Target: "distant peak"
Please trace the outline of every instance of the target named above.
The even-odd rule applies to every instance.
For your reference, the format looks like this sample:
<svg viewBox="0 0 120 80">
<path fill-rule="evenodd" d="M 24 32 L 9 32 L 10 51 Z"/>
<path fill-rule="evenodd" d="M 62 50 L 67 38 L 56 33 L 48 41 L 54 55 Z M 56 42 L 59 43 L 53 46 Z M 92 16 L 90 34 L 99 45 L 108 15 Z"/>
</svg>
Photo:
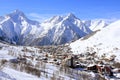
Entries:
<svg viewBox="0 0 120 80">
<path fill-rule="evenodd" d="M 19 16 L 21 16 L 25 18 L 26 18 L 23 12 L 17 9 L 15 10 L 6 16 L 10 16 L 12 18 L 19 18 Z"/>
<path fill-rule="evenodd" d="M 53 16 L 53 17 L 46 21 L 47 22 L 57 23 L 61 21 L 63 18 L 60 16 Z"/>
<path fill-rule="evenodd" d="M 55 16 L 51 19 L 56 20 L 58 20 L 62 18 L 61 16 Z"/>
<path fill-rule="evenodd" d="M 66 16 L 71 17 L 75 18 L 75 15 L 72 13 L 68 13 L 69 14 Z"/>
<path fill-rule="evenodd" d="M 25 20 L 27 20 L 27 18 L 23 12 L 17 9 L 18 10 L 15 10 L 12 12 L 6 15 L 7 17 L 11 17 L 9 18 L 11 19 L 15 22 L 18 22 L 24 19 Z"/>
<path fill-rule="evenodd" d="M 68 13 L 65 17 L 65 19 L 79 19 L 72 13 Z"/>
<path fill-rule="evenodd" d="M 74 16 L 74 14 L 72 13 L 68 13 L 68 16 Z"/>
<path fill-rule="evenodd" d="M 14 14 L 23 15 L 25 14 L 21 11 L 17 9 L 15 10 L 10 14 Z"/>
<path fill-rule="evenodd" d="M 21 11 L 17 9 L 8 14 L 6 15 L 12 17 L 17 16 L 21 16 L 25 17 L 24 13 Z"/>
<path fill-rule="evenodd" d="M 20 13 L 23 12 L 18 9 L 17 9 L 12 12 L 16 13 Z"/>
</svg>

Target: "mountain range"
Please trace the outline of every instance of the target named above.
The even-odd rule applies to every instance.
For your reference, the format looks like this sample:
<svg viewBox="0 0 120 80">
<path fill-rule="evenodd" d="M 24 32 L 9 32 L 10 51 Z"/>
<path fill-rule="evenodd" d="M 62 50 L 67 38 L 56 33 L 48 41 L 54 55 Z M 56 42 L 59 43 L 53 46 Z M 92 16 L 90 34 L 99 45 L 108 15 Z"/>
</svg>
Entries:
<svg viewBox="0 0 120 80">
<path fill-rule="evenodd" d="M 27 18 L 25 14 L 21 11 L 20 10 L 16 10 L 11 13 L 4 16 L 0 16 L 0 39 L 7 42 L 14 44 L 21 45 L 28 45 L 32 46 L 37 45 L 35 46 L 41 45 L 39 46 L 46 45 L 55 45 L 64 44 L 73 41 L 77 40 L 82 37 L 83 37 L 99 29 L 103 28 L 108 25 L 105 21 L 101 20 L 97 20 L 93 21 L 92 20 L 84 21 L 81 20 L 74 15 L 75 14 L 69 13 L 68 15 L 62 16 L 55 16 L 41 23 L 40 22 L 31 20 Z"/>
</svg>

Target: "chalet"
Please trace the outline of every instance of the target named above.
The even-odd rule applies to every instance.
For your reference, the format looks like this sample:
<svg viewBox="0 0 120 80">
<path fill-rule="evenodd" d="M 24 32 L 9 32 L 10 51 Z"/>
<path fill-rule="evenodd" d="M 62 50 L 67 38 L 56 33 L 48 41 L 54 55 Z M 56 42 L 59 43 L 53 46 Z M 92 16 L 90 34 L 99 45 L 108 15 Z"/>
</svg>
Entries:
<svg viewBox="0 0 120 80">
<path fill-rule="evenodd" d="M 98 67 L 95 63 L 94 65 L 89 65 L 87 68 L 87 70 L 90 70 L 94 72 L 98 72 L 98 69 L 99 65 Z"/>
<path fill-rule="evenodd" d="M 102 66 L 98 65 L 95 64 L 95 65 L 88 66 L 87 69 L 88 70 L 90 70 L 94 72 L 107 75 L 112 76 L 113 76 L 113 73 L 110 66 L 105 66 L 107 65 Z"/>
<path fill-rule="evenodd" d="M 113 73 L 110 66 L 104 66 L 104 73 L 110 76 L 113 76 Z"/>
</svg>

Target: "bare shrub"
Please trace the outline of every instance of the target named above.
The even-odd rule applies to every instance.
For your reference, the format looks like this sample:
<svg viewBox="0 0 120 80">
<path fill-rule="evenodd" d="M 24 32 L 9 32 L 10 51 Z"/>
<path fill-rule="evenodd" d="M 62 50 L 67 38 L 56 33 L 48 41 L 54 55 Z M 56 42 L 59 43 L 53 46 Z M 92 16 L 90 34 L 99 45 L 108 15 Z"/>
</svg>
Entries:
<svg viewBox="0 0 120 80">
<path fill-rule="evenodd" d="M 40 70 L 29 66 L 25 66 L 25 72 L 29 73 L 33 75 L 35 75 L 39 77 L 40 77 L 41 73 Z"/>
<path fill-rule="evenodd" d="M 0 46 L 0 50 L 2 50 L 2 48 L 4 47 Z"/>
<path fill-rule="evenodd" d="M 119 62 L 115 62 L 114 64 L 113 62 L 113 66 L 116 68 L 120 68 L 120 63 Z"/>
<path fill-rule="evenodd" d="M 35 68 L 40 68 L 41 64 L 40 66 L 40 62 L 38 62 L 35 64 Z"/>
<path fill-rule="evenodd" d="M 54 73 L 53 74 L 53 75 L 50 80 L 56 80 L 56 77 Z"/>
<path fill-rule="evenodd" d="M 6 64 L 7 60 L 3 59 L 1 60 L 0 61 L 0 70 L 2 70 L 5 66 L 5 62 Z"/>
<path fill-rule="evenodd" d="M 10 67 L 11 67 L 16 70 L 17 70 L 18 64 L 12 63 L 10 63 Z"/>
<path fill-rule="evenodd" d="M 106 80 L 104 77 L 99 74 L 97 74 L 95 78 L 95 79 L 100 80 Z"/>
<path fill-rule="evenodd" d="M 91 75 L 86 72 L 79 72 L 78 77 L 79 75 L 78 80 L 92 80 L 93 78 Z"/>
</svg>

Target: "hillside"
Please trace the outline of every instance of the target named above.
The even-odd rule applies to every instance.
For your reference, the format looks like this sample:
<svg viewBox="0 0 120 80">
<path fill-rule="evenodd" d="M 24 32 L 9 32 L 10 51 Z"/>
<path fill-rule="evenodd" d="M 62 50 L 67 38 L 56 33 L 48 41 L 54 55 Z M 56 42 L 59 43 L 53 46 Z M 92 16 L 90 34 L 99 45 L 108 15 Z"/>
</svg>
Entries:
<svg viewBox="0 0 120 80">
<path fill-rule="evenodd" d="M 96 52 L 99 58 L 100 56 L 100 59 L 103 55 L 107 58 L 109 58 L 114 55 L 115 57 L 116 55 L 115 60 L 116 61 L 120 62 L 118 61 L 120 61 L 120 53 L 119 55 L 120 49 L 120 44 L 119 46 L 120 42 L 120 32 L 119 34 L 120 30 L 120 20 L 117 21 L 111 24 L 105 28 L 102 29 L 95 32 L 95 34 L 91 34 L 70 44 L 71 47 L 74 54 L 79 54 L 83 53 L 83 54 L 87 52 L 93 53 L 91 52 Z"/>
</svg>

